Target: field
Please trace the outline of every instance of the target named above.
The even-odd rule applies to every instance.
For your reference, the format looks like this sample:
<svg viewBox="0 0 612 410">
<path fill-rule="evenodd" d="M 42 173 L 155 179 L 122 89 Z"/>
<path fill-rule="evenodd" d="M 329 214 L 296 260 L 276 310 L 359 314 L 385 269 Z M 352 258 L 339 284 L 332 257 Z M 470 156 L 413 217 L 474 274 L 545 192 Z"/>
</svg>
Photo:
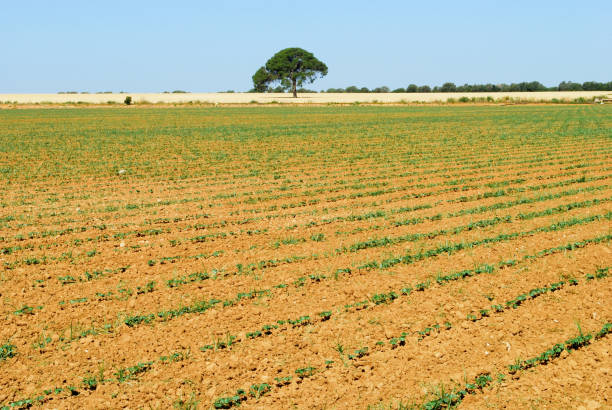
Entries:
<svg viewBox="0 0 612 410">
<path fill-rule="evenodd" d="M 612 367 L 609 360 L 612 335 L 612 249 L 612 107 L 603 105 L 531 106 L 294 107 L 41 109 L 0 110 L 0 291 L 2 323 L 0 327 L 0 408 L 233 408 L 443 408 L 454 404 L 462 408 L 592 408 L 612 406 Z"/>
<path fill-rule="evenodd" d="M 612 91 L 546 91 L 544 92 L 498 92 L 488 93 L 484 92 L 460 93 L 299 93 L 297 99 L 286 93 L 128 93 L 122 94 L 118 93 L 42 94 L 0 94 L 0 103 L 37 104 L 66 104 L 70 103 L 103 104 L 122 104 L 128 95 L 132 97 L 135 103 L 172 104 L 192 103 L 223 104 L 275 103 L 322 104 L 381 103 L 418 103 L 446 102 L 450 99 L 456 102 L 463 97 L 474 99 L 486 102 L 489 96 L 491 100 L 502 101 L 506 99 L 512 101 L 573 101 L 579 99 L 591 100 L 596 97 L 606 96 L 611 99 Z"/>
</svg>

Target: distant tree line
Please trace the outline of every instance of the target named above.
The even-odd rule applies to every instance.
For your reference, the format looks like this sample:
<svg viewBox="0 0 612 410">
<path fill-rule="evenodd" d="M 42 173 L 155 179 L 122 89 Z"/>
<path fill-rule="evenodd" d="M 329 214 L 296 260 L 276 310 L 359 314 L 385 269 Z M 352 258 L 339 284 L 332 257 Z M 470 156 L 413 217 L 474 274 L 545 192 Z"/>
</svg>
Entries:
<svg viewBox="0 0 612 410">
<path fill-rule="evenodd" d="M 525 92 L 548 91 L 612 91 L 612 82 L 599 82 L 591 81 L 580 83 L 569 81 L 563 81 L 557 86 L 547 87 L 537 81 L 525 82 L 506 84 L 472 84 L 456 85 L 450 81 L 439 86 L 431 87 L 427 85 L 421 85 L 411 84 L 404 88 L 391 89 L 386 86 L 377 87 L 372 89 L 365 87 L 350 86 L 345 88 L 331 88 L 320 92 L 333 93 L 403 93 L 458 92 Z M 272 88 L 267 92 L 275 92 L 280 93 L 285 91 L 281 86 L 276 88 Z M 305 89 L 297 89 L 301 93 L 317 91 Z M 254 89 L 249 92 L 256 92 Z"/>
</svg>

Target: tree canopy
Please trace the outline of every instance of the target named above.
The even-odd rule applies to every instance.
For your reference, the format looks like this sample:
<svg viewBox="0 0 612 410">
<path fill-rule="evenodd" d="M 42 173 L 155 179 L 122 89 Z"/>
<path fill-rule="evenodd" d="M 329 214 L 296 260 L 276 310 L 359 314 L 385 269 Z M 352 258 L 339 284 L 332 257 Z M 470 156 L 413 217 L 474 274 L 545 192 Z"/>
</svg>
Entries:
<svg viewBox="0 0 612 410">
<path fill-rule="evenodd" d="M 259 92 L 270 91 L 270 85 L 274 83 L 279 83 L 282 90 L 291 90 L 293 97 L 297 97 L 297 86 L 301 87 L 305 83 L 312 83 L 316 78 L 325 76 L 328 72 L 328 67 L 311 53 L 301 48 L 287 48 L 278 52 L 266 62 L 265 66 L 260 67 L 252 77 L 254 85 L 254 91 Z"/>
</svg>

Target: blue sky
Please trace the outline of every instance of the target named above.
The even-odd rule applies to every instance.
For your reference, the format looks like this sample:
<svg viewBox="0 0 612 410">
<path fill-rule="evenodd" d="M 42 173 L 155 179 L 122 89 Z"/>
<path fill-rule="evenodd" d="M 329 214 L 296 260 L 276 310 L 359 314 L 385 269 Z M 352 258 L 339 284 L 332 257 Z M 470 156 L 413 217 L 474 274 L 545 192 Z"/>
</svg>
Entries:
<svg viewBox="0 0 612 410">
<path fill-rule="evenodd" d="M 329 65 L 329 75 L 309 86 L 316 90 L 352 85 L 374 87 L 386 85 L 392 88 L 404 87 L 411 83 L 437 85 L 447 81 L 465 83 L 539 81 L 550 86 L 563 80 L 584 81 L 612 81 L 612 1 L 468 1 L 317 1 L 237 1 L 228 0 L 206 1 L 128 1 L 2 0 L 0 12 L 0 38 L 2 42 L 0 65 L 0 93 L 56 92 L 65 90 L 151 92 L 180 89 L 195 92 L 210 92 L 226 90 L 245 91 L 252 87 L 251 76 L 275 52 L 286 47 L 303 47 Z"/>
</svg>

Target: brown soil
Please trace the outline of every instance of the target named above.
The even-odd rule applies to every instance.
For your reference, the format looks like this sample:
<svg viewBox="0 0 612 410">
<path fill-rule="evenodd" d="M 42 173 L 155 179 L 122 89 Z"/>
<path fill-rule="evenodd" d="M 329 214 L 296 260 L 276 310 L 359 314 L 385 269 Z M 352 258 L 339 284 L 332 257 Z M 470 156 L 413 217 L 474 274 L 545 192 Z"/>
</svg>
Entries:
<svg viewBox="0 0 612 410">
<path fill-rule="evenodd" d="M 0 342 L 13 344 L 18 354 L 0 361 L 0 406 L 28 398 L 45 397 L 39 404 L 48 408 L 171 408 L 194 399 L 204 409 L 244 388 L 241 408 L 388 408 L 427 402 L 443 387 L 449 391 L 483 373 L 491 374 L 491 384 L 459 403 L 465 408 L 612 408 L 612 378 L 609 361 L 610 335 L 543 365 L 511 375 L 507 365 L 535 356 L 580 332 L 593 332 L 612 321 L 612 271 L 604 274 L 611 261 L 610 140 L 600 139 L 591 144 L 572 143 L 523 149 L 516 145 L 492 147 L 482 159 L 482 150 L 465 147 L 464 156 L 441 151 L 440 158 L 409 168 L 400 162 L 388 165 L 367 155 L 356 164 L 344 160 L 346 147 L 338 146 L 321 162 L 284 162 L 291 183 L 257 175 L 235 178 L 249 171 L 238 163 L 221 163 L 215 173 L 169 182 L 166 175 L 97 176 L 84 173 L 78 178 L 15 179 L 1 195 L 1 213 Z M 496 313 L 494 307 L 561 281 L 560 288 Z M 436 281 L 442 276 L 486 266 L 492 270 L 450 282 Z M 383 267 L 366 263 L 387 261 L 410 254 L 416 259 Z M 248 393 L 251 386 L 266 383 L 272 388 L 260 396 Z M 195 312 L 195 305 L 219 299 L 211 308 Z M 390 342 L 405 333 L 405 343 L 395 348 Z M 383 143 L 381 139 L 364 148 L 365 152 Z M 380 302 L 380 295 L 392 292 L 393 298 Z M 96 388 L 88 388 L 86 380 L 95 380 Z M 462 249 L 440 250 L 470 243 Z M 313 368 L 300 376 L 296 369 Z M 439 254 L 416 257 L 437 249 Z M 362 357 L 349 357 L 364 348 Z"/>
</svg>

